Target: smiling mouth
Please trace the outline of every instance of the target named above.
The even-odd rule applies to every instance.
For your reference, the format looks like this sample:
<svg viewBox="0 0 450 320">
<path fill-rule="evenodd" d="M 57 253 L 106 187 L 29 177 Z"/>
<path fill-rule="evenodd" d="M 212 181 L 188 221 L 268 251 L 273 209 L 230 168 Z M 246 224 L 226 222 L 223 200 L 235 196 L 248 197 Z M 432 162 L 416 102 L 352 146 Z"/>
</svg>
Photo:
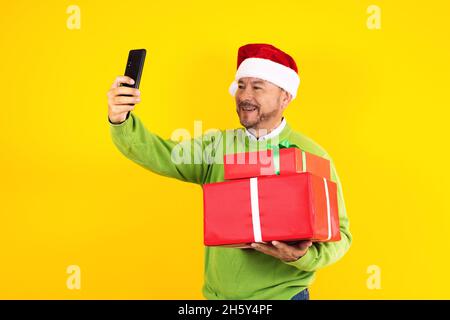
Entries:
<svg viewBox="0 0 450 320">
<path fill-rule="evenodd" d="M 243 107 L 241 107 L 239 108 L 243 111 L 249 112 L 254 111 L 258 108 L 256 107 L 247 106 Z"/>
</svg>

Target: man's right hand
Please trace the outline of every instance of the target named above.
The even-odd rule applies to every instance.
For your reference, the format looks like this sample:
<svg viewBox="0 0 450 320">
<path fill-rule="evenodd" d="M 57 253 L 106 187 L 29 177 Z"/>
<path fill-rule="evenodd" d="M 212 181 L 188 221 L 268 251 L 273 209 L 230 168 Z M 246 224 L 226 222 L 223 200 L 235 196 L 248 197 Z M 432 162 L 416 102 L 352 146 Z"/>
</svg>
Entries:
<svg viewBox="0 0 450 320">
<path fill-rule="evenodd" d="M 125 76 L 118 76 L 115 80 L 107 94 L 108 98 L 108 117 L 111 122 L 115 124 L 118 124 L 126 120 L 128 112 L 134 109 L 136 104 L 140 102 L 140 91 L 137 89 L 124 86 L 120 86 L 120 84 L 134 84 L 134 80 L 129 77 Z M 123 95 L 130 95 L 128 96 L 121 96 Z"/>
</svg>

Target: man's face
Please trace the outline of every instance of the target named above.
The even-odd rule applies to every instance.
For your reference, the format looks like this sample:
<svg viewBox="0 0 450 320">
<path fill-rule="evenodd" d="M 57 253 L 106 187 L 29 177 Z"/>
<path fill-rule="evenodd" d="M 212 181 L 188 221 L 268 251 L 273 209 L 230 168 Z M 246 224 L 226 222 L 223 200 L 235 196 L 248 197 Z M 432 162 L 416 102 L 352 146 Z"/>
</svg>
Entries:
<svg viewBox="0 0 450 320">
<path fill-rule="evenodd" d="M 290 100 L 290 95 L 279 87 L 267 81 L 258 78 L 250 77 L 245 77 L 238 80 L 238 88 L 235 95 L 236 105 L 236 110 L 240 120 L 240 122 L 246 129 L 256 129 L 265 128 L 271 125 L 282 117 L 282 112 Z"/>
</svg>

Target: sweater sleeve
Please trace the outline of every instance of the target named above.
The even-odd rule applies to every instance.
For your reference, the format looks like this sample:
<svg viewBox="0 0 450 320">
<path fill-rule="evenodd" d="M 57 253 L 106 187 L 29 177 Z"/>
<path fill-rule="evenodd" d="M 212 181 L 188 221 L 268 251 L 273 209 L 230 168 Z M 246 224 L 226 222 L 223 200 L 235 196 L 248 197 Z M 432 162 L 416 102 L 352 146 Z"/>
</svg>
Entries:
<svg viewBox="0 0 450 320">
<path fill-rule="evenodd" d="M 120 152 L 126 157 L 141 166 L 157 174 L 185 181 L 199 184 L 203 184 L 205 179 L 208 168 L 208 164 L 202 161 L 203 151 L 203 138 L 187 139 L 180 142 L 169 139 L 164 139 L 148 130 L 134 113 L 130 112 L 126 120 L 116 125 L 109 120 L 110 132 L 113 142 Z"/>
<path fill-rule="evenodd" d="M 314 242 L 305 255 L 297 260 L 292 262 L 283 261 L 287 264 L 304 271 L 315 271 L 325 267 L 334 263 L 343 257 L 347 251 L 348 251 L 352 241 L 352 236 L 349 230 L 349 222 L 346 210 L 341 183 L 332 160 L 328 155 L 322 156 L 330 160 L 331 168 L 331 180 L 337 183 L 337 188 L 338 208 L 340 223 L 341 240 L 334 242 Z"/>
</svg>

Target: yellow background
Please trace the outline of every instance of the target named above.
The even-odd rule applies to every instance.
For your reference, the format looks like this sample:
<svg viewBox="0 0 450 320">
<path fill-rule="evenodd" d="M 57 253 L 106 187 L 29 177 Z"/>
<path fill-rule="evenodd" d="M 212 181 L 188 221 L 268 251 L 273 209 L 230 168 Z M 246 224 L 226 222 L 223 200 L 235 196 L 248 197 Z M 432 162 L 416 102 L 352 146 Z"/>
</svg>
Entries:
<svg viewBox="0 0 450 320">
<path fill-rule="evenodd" d="M 311 290 L 312 299 L 361 299 L 450 298 L 449 258 L 450 210 L 448 198 L 450 174 L 448 168 L 449 73 L 448 14 L 450 6 L 443 1 L 414 2 L 400 1 L 214 1 L 77 1 L 12 1 L 3 3 L 0 24 L 1 44 L 0 189 L 0 298 L 105 299 L 203 299 L 200 291 L 203 279 L 202 193 L 200 187 L 155 175 L 124 158 L 112 144 L 107 119 L 107 91 L 116 76 L 123 73 L 129 48 L 147 48 L 147 56 L 141 85 L 142 101 L 135 111 L 150 129 L 167 138 L 175 128 L 187 128 L 192 134 L 195 119 L 203 121 L 203 130 L 214 128 L 233 128 L 239 125 L 234 102 L 227 89 L 235 74 L 237 49 L 241 45 L 253 42 L 271 43 L 291 54 L 297 61 L 302 81 L 298 95 L 285 114 L 292 127 L 308 135 L 325 148 L 333 157 L 342 183 L 354 241 L 350 251 L 341 261 L 319 272 Z M 372 4 L 381 7 L 381 30 L 369 30 L 366 25 L 367 7 Z M 68 265 L 78 265 L 81 269 L 81 290 L 69 290 L 66 285 Z M 81 8 L 81 30 L 67 29 L 67 7 L 73 4 Z M 366 284 L 370 264 L 381 268 L 381 290 L 369 290 Z"/>
</svg>

